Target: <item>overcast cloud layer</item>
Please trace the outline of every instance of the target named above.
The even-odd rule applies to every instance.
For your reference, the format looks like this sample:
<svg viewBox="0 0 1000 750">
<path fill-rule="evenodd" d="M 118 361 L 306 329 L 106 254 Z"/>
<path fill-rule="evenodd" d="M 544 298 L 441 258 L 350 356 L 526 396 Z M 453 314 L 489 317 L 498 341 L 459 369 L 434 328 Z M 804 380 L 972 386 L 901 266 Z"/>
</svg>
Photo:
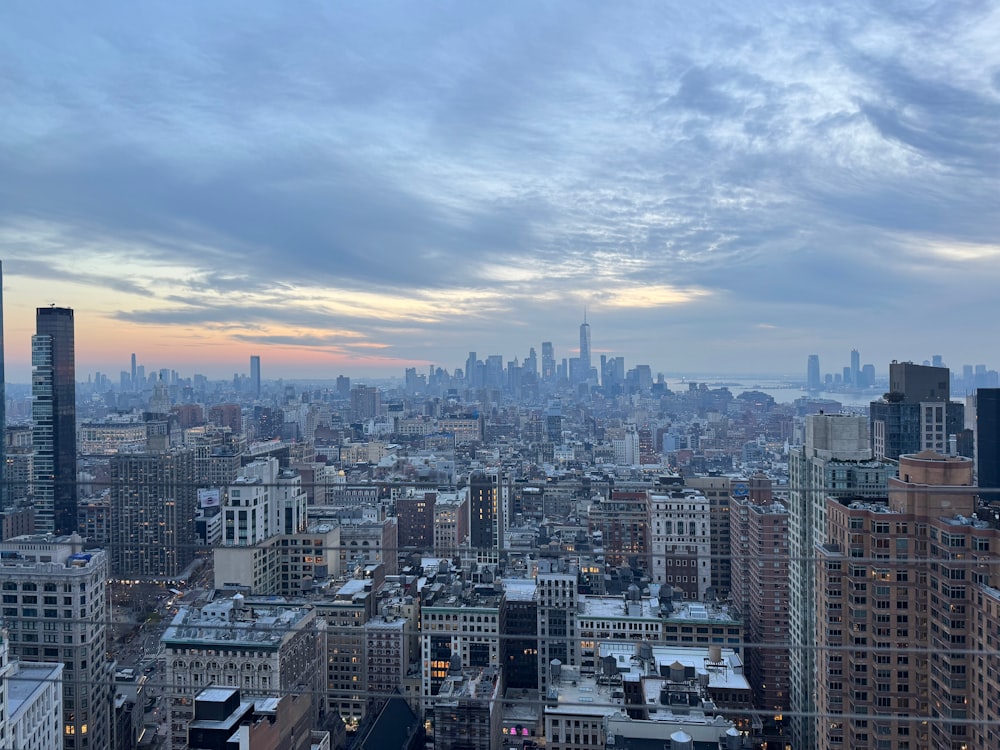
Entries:
<svg viewBox="0 0 1000 750">
<path fill-rule="evenodd" d="M 0 9 L 0 241 L 8 297 L 27 310 L 51 300 L 74 307 L 92 339 L 117 335 L 112 362 L 82 351 L 81 359 L 116 373 L 132 350 L 157 368 L 232 351 L 232 369 L 245 369 L 245 354 L 262 353 L 266 374 L 398 372 L 408 363 L 462 366 L 467 350 L 521 357 L 551 339 L 560 357 L 574 355 L 576 328 L 587 305 L 595 349 L 668 372 L 803 372 L 806 354 L 820 352 L 827 370 L 846 363 L 852 346 L 884 372 L 887 361 L 944 354 L 949 364 L 995 361 L 1000 295 L 1000 6 L 997 2 L 683 3 L 573 2 L 543 3 L 10 3 Z M 36 299 L 17 291 L 57 288 L 66 299 Z"/>
</svg>

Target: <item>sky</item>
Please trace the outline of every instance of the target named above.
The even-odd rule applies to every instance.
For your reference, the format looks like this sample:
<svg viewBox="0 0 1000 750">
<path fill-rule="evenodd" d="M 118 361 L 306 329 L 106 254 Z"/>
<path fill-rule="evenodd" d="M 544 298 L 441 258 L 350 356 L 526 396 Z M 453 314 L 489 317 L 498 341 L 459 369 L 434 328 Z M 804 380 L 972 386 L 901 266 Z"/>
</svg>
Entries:
<svg viewBox="0 0 1000 750">
<path fill-rule="evenodd" d="M 75 309 L 78 380 L 97 369 L 116 378 L 134 351 L 145 366 L 220 377 L 248 371 L 250 354 L 261 355 L 263 378 L 401 375 L 405 366 L 463 367 L 468 351 L 520 359 L 552 340 L 558 358 L 575 356 L 585 308 L 594 350 L 664 372 L 805 373 L 807 354 L 819 353 L 824 371 L 840 371 L 854 347 L 882 373 L 891 359 L 922 361 L 940 353 L 951 367 L 982 362 L 997 368 L 1000 268 L 1000 2 L 587 2 L 193 2 L 14 2 L 0 8 L 0 233 L 8 381 L 28 381 L 35 307 L 54 304 Z"/>
</svg>

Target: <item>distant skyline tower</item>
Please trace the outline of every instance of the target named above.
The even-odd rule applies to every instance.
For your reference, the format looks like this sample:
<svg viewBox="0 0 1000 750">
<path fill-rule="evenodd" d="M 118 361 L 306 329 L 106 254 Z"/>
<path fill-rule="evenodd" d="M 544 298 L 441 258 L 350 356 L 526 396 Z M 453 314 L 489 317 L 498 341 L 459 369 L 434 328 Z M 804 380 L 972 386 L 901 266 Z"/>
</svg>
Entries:
<svg viewBox="0 0 1000 750">
<path fill-rule="evenodd" d="M 250 373 L 251 389 L 254 396 L 259 397 L 261 393 L 261 373 L 260 369 L 261 361 L 259 355 L 250 355 Z"/>
<path fill-rule="evenodd" d="M 477 353 L 474 351 L 470 351 L 466 361 L 465 378 L 467 383 L 474 386 L 477 358 Z"/>
<path fill-rule="evenodd" d="M 36 333 L 32 338 L 32 445 L 34 456 L 33 474 L 37 533 L 73 534 L 78 528 L 77 509 L 76 459 L 75 366 L 74 313 L 72 309 L 52 306 L 36 309 Z"/>
<path fill-rule="evenodd" d="M 819 355 L 817 354 L 812 354 L 808 356 L 807 374 L 807 389 L 817 391 L 821 389 L 822 384 Z"/>
<path fill-rule="evenodd" d="M 131 357 L 131 387 L 133 391 L 138 390 L 137 379 L 137 361 L 136 354 L 132 352 Z"/>
<path fill-rule="evenodd" d="M 6 408 L 5 385 L 4 354 L 3 298 L 3 290 L 2 261 L 0 261 L 0 509 L 6 509 L 8 502 L 6 480 Z"/>
<path fill-rule="evenodd" d="M 851 385 L 858 387 L 861 383 L 861 376 L 860 355 L 858 349 L 853 349 L 852 348 L 850 358 Z"/>
<path fill-rule="evenodd" d="M 556 363 L 553 344 L 549 340 L 542 343 L 542 380 L 549 381 L 555 377 L 556 371 Z"/>
<path fill-rule="evenodd" d="M 586 309 L 584 312 L 584 321 L 580 327 L 580 347 L 579 351 L 580 371 L 580 376 L 582 381 L 586 381 L 590 379 L 591 363 L 591 332 L 590 327 L 586 320 Z"/>
</svg>

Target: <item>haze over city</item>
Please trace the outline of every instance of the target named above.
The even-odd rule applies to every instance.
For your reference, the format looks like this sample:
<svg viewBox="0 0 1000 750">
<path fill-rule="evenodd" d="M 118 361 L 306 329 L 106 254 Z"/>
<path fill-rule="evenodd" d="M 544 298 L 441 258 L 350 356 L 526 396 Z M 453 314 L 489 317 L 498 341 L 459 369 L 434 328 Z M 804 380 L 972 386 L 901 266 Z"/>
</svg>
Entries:
<svg viewBox="0 0 1000 750">
<path fill-rule="evenodd" d="M 189 367 L 220 378 L 245 369 L 247 354 L 262 353 L 268 377 L 399 374 L 405 366 L 461 366 L 469 349 L 522 357 L 542 340 L 553 340 L 559 356 L 574 356 L 577 327 L 587 306 L 595 348 L 668 372 L 803 372 L 807 352 L 834 363 L 856 346 L 883 372 L 889 359 L 922 360 L 939 351 L 950 364 L 982 361 L 983 334 L 972 323 L 997 317 L 1000 94 L 1000 9 L 995 3 L 758 3 L 750 6 L 569 3 L 483 5 L 454 2 L 419 7 L 396 3 L 271 5 L 226 2 L 136 7 L 119 4 L 23 4 L 4 8 L 1 27 L 0 248 L 4 257 L 8 380 L 26 382 L 34 309 L 52 303 L 76 309 L 78 370 L 118 372 L 132 350 L 153 366 Z"/>
</svg>

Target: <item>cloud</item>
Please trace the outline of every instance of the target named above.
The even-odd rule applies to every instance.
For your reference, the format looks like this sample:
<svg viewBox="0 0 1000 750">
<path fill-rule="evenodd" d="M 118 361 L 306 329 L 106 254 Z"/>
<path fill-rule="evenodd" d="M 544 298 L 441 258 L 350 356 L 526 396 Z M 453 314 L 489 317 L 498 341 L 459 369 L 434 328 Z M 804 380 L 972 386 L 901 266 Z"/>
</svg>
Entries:
<svg viewBox="0 0 1000 750">
<path fill-rule="evenodd" d="M 604 318 L 606 336 L 641 357 L 668 317 L 686 346 L 705 353 L 697 334 L 729 342 L 738 330 L 751 342 L 774 333 L 751 322 L 795 316 L 797 326 L 834 338 L 836 327 L 918 304 L 935 282 L 934 264 L 988 261 L 998 232 L 1000 53 L 988 31 L 1000 18 L 993 4 L 837 5 L 803 2 L 669 9 L 651 2 L 611 8 L 598 3 L 488 6 L 454 2 L 406 13 L 403 5 L 337 6 L 307 2 L 289 10 L 226 3 L 123 9 L 64 5 L 56 15 L 28 5 L 12 8 L 0 33 L 0 70 L 5 116 L 0 126 L 0 241 L 8 273 L 100 291 L 96 305 L 112 320 L 154 330 L 173 325 L 214 331 L 235 345 L 337 347 L 337 331 L 359 345 L 389 348 L 388 360 L 447 358 L 473 347 L 512 351 L 561 335 L 570 343 L 584 302 Z M 997 274 L 984 264 L 966 293 L 985 300 Z"/>
</svg>

